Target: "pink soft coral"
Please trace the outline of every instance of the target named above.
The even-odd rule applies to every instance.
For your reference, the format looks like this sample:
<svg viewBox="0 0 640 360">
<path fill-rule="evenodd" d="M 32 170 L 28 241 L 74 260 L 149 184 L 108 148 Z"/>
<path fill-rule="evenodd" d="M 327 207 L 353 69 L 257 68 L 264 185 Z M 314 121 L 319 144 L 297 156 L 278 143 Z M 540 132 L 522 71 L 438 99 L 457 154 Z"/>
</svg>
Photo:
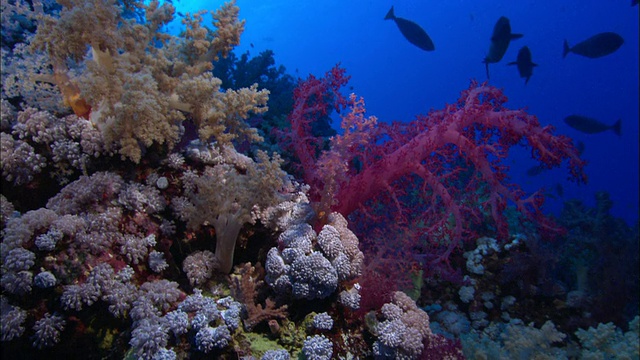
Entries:
<svg viewBox="0 0 640 360">
<path fill-rule="evenodd" d="M 543 196 L 538 192 L 528 196 L 517 185 L 508 181 L 506 159 L 510 148 L 517 144 L 529 147 L 533 158 L 549 169 L 567 162 L 571 178 L 579 182 L 587 180 L 582 170 L 584 163 L 569 138 L 553 134 L 553 126 L 541 126 L 536 117 L 521 110 L 512 110 L 505 107 L 507 99 L 500 90 L 489 85 L 473 82 L 456 103 L 424 116 L 419 116 L 411 123 L 377 123 L 375 118 L 364 116 L 364 102 L 352 95 L 348 101 L 339 94 L 339 89 L 346 81 L 343 70 L 337 67 L 327 73 L 327 79 L 312 78 L 298 87 L 293 113 L 290 117 L 295 152 L 301 162 L 305 180 L 312 186 L 312 199 L 319 202 L 319 215 L 331 210 L 358 218 L 370 228 L 384 224 L 409 231 L 412 239 L 429 237 L 429 248 L 426 255 L 432 264 L 447 261 L 451 251 L 460 245 L 462 239 L 473 239 L 477 228 L 489 224 L 503 239 L 508 234 L 508 223 L 504 211 L 510 202 L 522 215 L 538 224 L 545 231 L 557 230 L 553 223 L 540 212 Z M 332 138 L 329 150 L 321 151 L 309 131 L 313 116 L 323 113 L 332 105 L 338 108 L 347 102 L 351 111 L 343 117 L 343 134 Z"/>
</svg>

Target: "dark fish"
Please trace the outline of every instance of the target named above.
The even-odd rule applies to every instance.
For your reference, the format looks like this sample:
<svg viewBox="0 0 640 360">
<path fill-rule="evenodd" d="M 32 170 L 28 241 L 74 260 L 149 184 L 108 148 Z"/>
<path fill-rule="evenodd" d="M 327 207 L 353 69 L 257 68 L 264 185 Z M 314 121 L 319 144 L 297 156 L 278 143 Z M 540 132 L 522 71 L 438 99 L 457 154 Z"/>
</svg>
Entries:
<svg viewBox="0 0 640 360">
<path fill-rule="evenodd" d="M 533 64 L 532 59 L 531 52 L 526 45 L 519 50 L 516 61 L 508 63 L 507 65 L 517 65 L 518 70 L 521 78 L 526 78 L 525 85 L 527 84 L 532 74 L 533 68 L 538 65 L 534 63 Z"/>
<path fill-rule="evenodd" d="M 631 6 L 639 5 L 638 4 L 638 0 L 632 0 L 631 2 Z"/>
<path fill-rule="evenodd" d="M 501 60 L 506 52 L 511 40 L 514 40 L 522 37 L 522 34 L 511 34 L 510 20 L 502 15 L 498 20 L 494 27 L 491 39 L 489 53 L 482 62 L 486 64 L 487 79 L 489 76 L 489 63 L 496 63 Z"/>
<path fill-rule="evenodd" d="M 608 55 L 614 52 L 624 43 L 624 39 L 618 34 L 611 32 L 604 32 L 595 35 L 571 47 L 569 45 L 566 39 L 563 45 L 563 59 L 570 52 L 590 58 L 597 58 Z"/>
<path fill-rule="evenodd" d="M 578 115 L 570 115 L 563 120 L 571 127 L 584 133 L 591 134 L 600 133 L 609 130 L 613 130 L 617 135 L 621 136 L 621 120 L 616 121 L 613 125 L 608 125 L 603 123 L 596 119 Z"/>
<path fill-rule="evenodd" d="M 422 49 L 426 51 L 432 51 L 436 49 L 431 39 L 425 31 L 417 24 L 409 20 L 395 16 L 393 5 L 384 18 L 385 20 L 390 19 L 394 21 L 403 35 L 409 42 Z"/>
<path fill-rule="evenodd" d="M 557 183 L 555 188 L 556 192 L 556 193 L 559 197 L 563 197 L 564 193 L 564 191 L 563 186 L 559 183 Z"/>
<path fill-rule="evenodd" d="M 527 176 L 534 177 L 532 176 L 536 176 L 547 170 L 548 168 L 541 165 L 537 165 L 530 168 L 526 171 Z"/>
</svg>

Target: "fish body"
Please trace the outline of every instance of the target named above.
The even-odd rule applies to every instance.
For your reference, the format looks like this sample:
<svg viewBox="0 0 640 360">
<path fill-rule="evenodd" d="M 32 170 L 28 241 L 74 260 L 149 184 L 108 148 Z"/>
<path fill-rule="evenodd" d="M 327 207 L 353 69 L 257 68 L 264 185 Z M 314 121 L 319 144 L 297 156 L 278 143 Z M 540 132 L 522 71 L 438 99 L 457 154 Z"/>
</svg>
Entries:
<svg viewBox="0 0 640 360">
<path fill-rule="evenodd" d="M 433 42 L 427 33 L 416 23 L 406 19 L 395 16 L 393 5 L 386 15 L 384 19 L 387 20 L 389 19 L 394 21 L 405 38 L 411 43 L 423 50 L 428 51 L 436 50 Z"/>
<path fill-rule="evenodd" d="M 563 46 L 563 59 L 570 52 L 590 58 L 597 58 L 608 55 L 614 52 L 624 43 L 624 39 L 618 34 L 611 32 L 604 32 L 595 35 L 571 47 L 569 45 L 567 40 L 564 41 Z"/>
<path fill-rule="evenodd" d="M 523 46 L 519 51 L 517 57 L 517 61 L 508 63 L 507 65 L 516 65 L 519 72 L 521 78 L 526 78 L 525 85 L 527 84 L 532 74 L 533 68 L 538 65 L 532 62 L 532 57 L 530 49 L 526 46 Z"/>
<path fill-rule="evenodd" d="M 489 52 L 483 61 L 486 66 L 487 78 L 489 78 L 489 64 L 499 62 L 503 57 L 507 50 L 511 40 L 514 40 L 522 37 L 522 34 L 513 34 L 511 31 L 510 20 L 502 15 L 494 25 Z"/>
<path fill-rule="evenodd" d="M 615 133 L 620 136 L 621 134 L 621 120 L 616 121 L 613 125 L 610 125 L 603 123 L 599 120 L 584 116 L 578 115 L 570 115 L 563 120 L 571 127 L 577 130 L 587 134 L 594 134 L 603 132 L 611 129 Z"/>
<path fill-rule="evenodd" d="M 527 176 L 534 177 L 532 176 L 536 176 L 547 170 L 548 168 L 542 165 L 537 165 L 530 168 L 526 171 Z"/>
</svg>

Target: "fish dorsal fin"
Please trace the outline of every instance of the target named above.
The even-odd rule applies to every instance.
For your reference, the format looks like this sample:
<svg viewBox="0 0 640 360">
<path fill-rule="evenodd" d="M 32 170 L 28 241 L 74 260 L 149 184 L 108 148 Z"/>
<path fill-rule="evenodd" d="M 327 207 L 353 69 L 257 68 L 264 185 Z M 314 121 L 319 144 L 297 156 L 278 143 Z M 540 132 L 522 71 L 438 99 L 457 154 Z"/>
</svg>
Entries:
<svg viewBox="0 0 640 360">
<path fill-rule="evenodd" d="M 390 19 L 395 20 L 394 7 L 392 6 L 384 18 L 384 20 Z"/>
</svg>

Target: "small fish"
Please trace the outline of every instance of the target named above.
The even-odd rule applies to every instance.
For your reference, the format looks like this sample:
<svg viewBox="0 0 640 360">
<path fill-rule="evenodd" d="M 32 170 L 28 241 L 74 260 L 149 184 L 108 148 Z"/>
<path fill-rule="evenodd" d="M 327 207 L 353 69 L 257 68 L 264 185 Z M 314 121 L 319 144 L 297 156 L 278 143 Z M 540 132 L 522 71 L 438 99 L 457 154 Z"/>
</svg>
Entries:
<svg viewBox="0 0 640 360">
<path fill-rule="evenodd" d="M 556 192 L 556 193 L 559 197 L 563 197 L 564 193 L 564 191 L 563 186 L 559 183 L 557 183 L 555 188 Z"/>
<path fill-rule="evenodd" d="M 436 50 L 433 42 L 427 33 L 416 23 L 406 19 L 395 16 L 393 5 L 384 18 L 384 20 L 390 19 L 394 21 L 405 38 L 411 43 L 423 50 L 428 51 Z"/>
<path fill-rule="evenodd" d="M 507 65 L 517 65 L 518 70 L 521 78 L 526 78 L 525 85 L 527 84 L 532 74 L 533 68 L 538 64 L 533 63 L 530 49 L 526 46 L 523 46 L 519 51 L 517 57 L 517 61 L 508 63 Z"/>
<path fill-rule="evenodd" d="M 619 137 L 621 134 L 621 120 L 616 121 L 613 125 L 608 125 L 603 123 L 596 119 L 590 118 L 585 116 L 575 115 L 570 115 L 563 120 L 571 127 L 577 130 L 587 134 L 591 134 L 600 133 L 609 130 L 613 130 Z"/>
<path fill-rule="evenodd" d="M 618 34 L 611 32 L 604 32 L 595 35 L 571 47 L 569 45 L 567 40 L 564 40 L 563 49 L 563 58 L 565 58 L 569 52 L 590 58 L 599 58 L 610 54 L 616 51 L 624 43 L 624 39 Z"/>
<path fill-rule="evenodd" d="M 530 168 L 526 171 L 527 176 L 531 177 L 536 176 L 547 170 L 547 167 L 545 167 L 541 165 L 537 165 Z"/>
<path fill-rule="evenodd" d="M 514 40 L 522 37 L 522 34 L 515 34 L 511 33 L 511 28 L 509 19 L 503 16 L 498 19 L 498 20 L 494 26 L 489 52 L 489 53 L 482 62 L 486 65 L 487 78 L 489 78 L 489 64 L 499 62 L 503 57 L 506 52 L 511 40 Z"/>
</svg>

